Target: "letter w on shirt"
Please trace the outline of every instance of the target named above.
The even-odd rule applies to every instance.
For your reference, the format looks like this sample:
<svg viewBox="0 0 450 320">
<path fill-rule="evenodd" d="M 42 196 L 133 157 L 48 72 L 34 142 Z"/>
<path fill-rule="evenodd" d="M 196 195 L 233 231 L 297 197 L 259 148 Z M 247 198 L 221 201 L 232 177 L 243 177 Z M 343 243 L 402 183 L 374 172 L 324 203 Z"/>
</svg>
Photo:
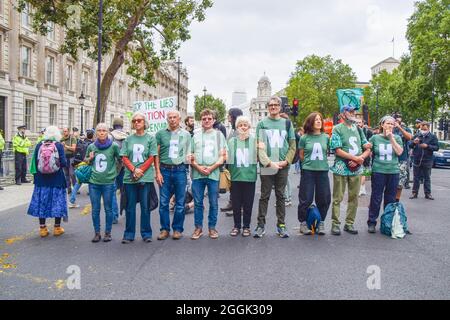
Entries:
<svg viewBox="0 0 450 320">
<path fill-rule="evenodd" d="M 284 145 L 285 140 L 287 135 L 287 131 L 284 130 L 280 132 L 280 130 L 265 130 L 268 138 L 269 143 L 271 148 L 282 148 Z"/>
</svg>

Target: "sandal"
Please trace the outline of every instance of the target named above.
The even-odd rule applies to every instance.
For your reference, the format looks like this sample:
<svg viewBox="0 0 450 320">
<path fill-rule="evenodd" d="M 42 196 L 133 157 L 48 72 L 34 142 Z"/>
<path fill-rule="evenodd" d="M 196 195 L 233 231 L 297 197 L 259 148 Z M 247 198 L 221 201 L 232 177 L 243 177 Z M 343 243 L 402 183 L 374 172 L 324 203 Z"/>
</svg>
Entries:
<svg viewBox="0 0 450 320">
<path fill-rule="evenodd" d="M 237 228 L 233 228 L 231 232 L 230 231 L 230 236 L 235 237 L 238 235 L 239 235 L 240 231 L 241 230 Z"/>
<path fill-rule="evenodd" d="M 251 230 L 249 229 L 244 229 L 242 235 L 243 237 L 247 237 L 251 236 Z"/>
</svg>

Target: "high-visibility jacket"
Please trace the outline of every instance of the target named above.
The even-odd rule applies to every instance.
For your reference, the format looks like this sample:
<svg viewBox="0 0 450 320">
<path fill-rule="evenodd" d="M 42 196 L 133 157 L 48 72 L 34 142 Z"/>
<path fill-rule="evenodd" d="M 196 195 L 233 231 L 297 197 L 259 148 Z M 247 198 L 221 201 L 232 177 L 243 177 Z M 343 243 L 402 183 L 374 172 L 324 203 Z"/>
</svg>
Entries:
<svg viewBox="0 0 450 320">
<path fill-rule="evenodd" d="M 30 141 L 27 137 L 23 137 L 18 134 L 17 133 L 13 139 L 13 148 L 14 152 L 22 153 L 28 155 L 29 153 L 29 148 L 32 145 Z"/>
<path fill-rule="evenodd" d="M 1 133 L 0 134 L 0 151 L 1 153 L 4 149 L 5 143 L 5 141 Z"/>
</svg>

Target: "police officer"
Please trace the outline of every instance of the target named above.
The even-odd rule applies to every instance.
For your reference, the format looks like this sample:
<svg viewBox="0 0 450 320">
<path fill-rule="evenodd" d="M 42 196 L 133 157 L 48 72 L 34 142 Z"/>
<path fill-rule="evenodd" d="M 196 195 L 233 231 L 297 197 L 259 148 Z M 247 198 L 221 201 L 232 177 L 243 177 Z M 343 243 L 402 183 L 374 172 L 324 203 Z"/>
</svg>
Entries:
<svg viewBox="0 0 450 320">
<path fill-rule="evenodd" d="M 27 163 L 26 159 L 29 152 L 29 148 L 31 147 L 31 143 L 29 139 L 25 135 L 26 125 L 18 126 L 18 133 L 14 136 L 13 141 L 13 147 L 15 158 L 15 177 L 16 185 L 21 185 L 21 183 L 30 183 L 30 181 L 26 180 L 27 167 Z"/>
</svg>

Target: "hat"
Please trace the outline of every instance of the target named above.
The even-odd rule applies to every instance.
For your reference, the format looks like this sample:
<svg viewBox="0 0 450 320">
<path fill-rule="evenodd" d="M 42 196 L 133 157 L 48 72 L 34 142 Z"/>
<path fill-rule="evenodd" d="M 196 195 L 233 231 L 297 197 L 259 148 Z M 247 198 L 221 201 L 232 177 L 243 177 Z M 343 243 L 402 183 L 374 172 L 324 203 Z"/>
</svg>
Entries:
<svg viewBox="0 0 450 320">
<path fill-rule="evenodd" d="M 431 124 L 431 122 L 423 120 L 424 121 L 420 121 L 422 122 L 419 124 L 424 125 L 430 126 Z"/>
<path fill-rule="evenodd" d="M 345 105 L 341 107 L 340 112 L 340 113 L 349 112 L 357 110 L 357 107 L 355 106 L 349 105 Z"/>
<path fill-rule="evenodd" d="M 22 125 L 17 127 L 18 130 L 22 129 L 26 129 L 26 125 Z"/>
<path fill-rule="evenodd" d="M 423 120 L 421 119 L 416 119 L 415 123 L 418 124 L 423 122 Z"/>
<path fill-rule="evenodd" d="M 73 132 L 77 132 L 80 130 L 76 127 L 73 127 L 72 130 Z"/>
<path fill-rule="evenodd" d="M 401 113 L 397 112 L 396 112 L 392 114 L 392 116 L 394 119 L 403 118 Z"/>
<path fill-rule="evenodd" d="M 124 122 L 122 118 L 115 118 L 114 117 L 113 122 L 112 124 L 113 128 L 117 126 L 119 126 L 123 128 L 124 124 Z"/>
</svg>

